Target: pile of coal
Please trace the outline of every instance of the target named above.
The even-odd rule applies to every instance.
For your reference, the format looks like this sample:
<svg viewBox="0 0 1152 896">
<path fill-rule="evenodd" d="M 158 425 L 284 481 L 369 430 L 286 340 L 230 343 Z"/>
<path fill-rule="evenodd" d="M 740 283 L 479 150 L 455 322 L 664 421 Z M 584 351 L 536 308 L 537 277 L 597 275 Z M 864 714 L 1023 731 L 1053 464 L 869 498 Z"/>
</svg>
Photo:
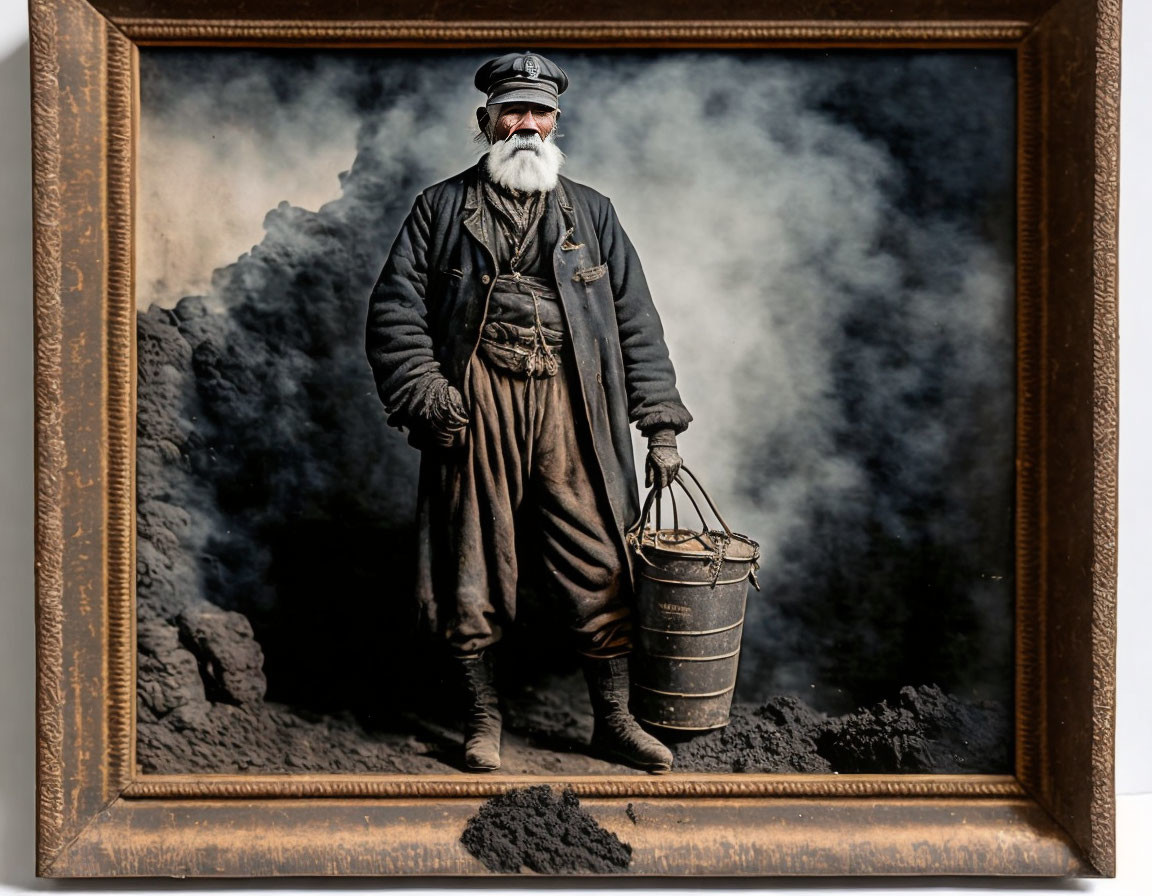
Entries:
<svg viewBox="0 0 1152 896">
<path fill-rule="evenodd" d="M 966 702 L 947 694 L 934 685 L 901 688 L 896 698 L 841 716 L 824 716 L 794 697 L 774 697 L 762 704 L 735 703 L 728 726 L 672 745 L 676 771 L 796 773 L 1001 773 L 1011 770 L 1011 717 L 1005 705 L 995 701 Z"/>
<path fill-rule="evenodd" d="M 834 771 L 827 759 L 819 754 L 815 736 L 826 719 L 798 699 L 791 697 L 776 697 L 759 706 L 749 703 L 733 704 L 729 723 L 726 727 L 670 745 L 675 757 L 675 771 L 720 771 L 786 773 L 817 773 Z"/>
<path fill-rule="evenodd" d="M 543 874 L 592 873 L 597 874 L 619 873 L 629 867 L 632 857 L 631 847 L 601 825 L 580 806 L 579 799 L 570 787 L 558 795 L 547 785 L 513 789 L 487 801 L 469 821 L 461 837 L 461 842 L 488 870 L 500 873 L 518 873 L 526 869 Z"/>
</svg>

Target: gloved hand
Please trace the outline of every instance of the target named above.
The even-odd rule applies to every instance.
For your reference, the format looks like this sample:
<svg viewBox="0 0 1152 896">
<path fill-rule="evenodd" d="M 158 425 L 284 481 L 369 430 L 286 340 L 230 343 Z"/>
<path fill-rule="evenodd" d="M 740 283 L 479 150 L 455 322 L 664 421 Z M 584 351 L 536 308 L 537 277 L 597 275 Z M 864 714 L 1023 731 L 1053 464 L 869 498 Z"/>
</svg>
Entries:
<svg viewBox="0 0 1152 896">
<path fill-rule="evenodd" d="M 648 453 L 645 465 L 645 487 L 650 487 L 655 483 L 660 489 L 669 487 L 682 465 L 682 459 L 677 450 L 675 432 L 670 429 L 654 431 L 648 438 Z"/>
<path fill-rule="evenodd" d="M 427 423 L 432 441 L 439 446 L 447 448 L 459 444 L 469 419 L 461 393 L 446 379 L 439 379 L 429 390 L 424 402 L 421 415 Z"/>
</svg>

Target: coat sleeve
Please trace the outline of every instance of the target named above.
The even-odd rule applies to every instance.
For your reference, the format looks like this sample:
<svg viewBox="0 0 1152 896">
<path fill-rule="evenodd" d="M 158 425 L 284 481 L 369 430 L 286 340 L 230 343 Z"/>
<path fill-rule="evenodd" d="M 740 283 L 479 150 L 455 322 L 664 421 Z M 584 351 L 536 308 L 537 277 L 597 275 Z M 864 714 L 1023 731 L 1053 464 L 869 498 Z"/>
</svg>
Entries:
<svg viewBox="0 0 1152 896">
<path fill-rule="evenodd" d="M 610 201 L 606 201 L 600 229 L 602 259 L 607 262 L 624 365 L 630 420 L 646 435 L 660 429 L 672 429 L 677 433 L 684 431 L 692 419 L 677 390 L 675 373 L 664 338 L 663 328 L 650 293 L 638 255 L 622 226 Z"/>
<path fill-rule="evenodd" d="M 428 285 L 428 255 L 431 221 L 431 207 L 425 195 L 421 194 L 404 222 L 371 295 L 366 326 L 366 350 L 373 372 L 379 396 L 390 414 L 389 423 L 396 426 L 407 426 L 419 419 L 426 398 L 437 381 L 444 378 L 435 356 L 427 322 L 426 293 Z"/>
</svg>

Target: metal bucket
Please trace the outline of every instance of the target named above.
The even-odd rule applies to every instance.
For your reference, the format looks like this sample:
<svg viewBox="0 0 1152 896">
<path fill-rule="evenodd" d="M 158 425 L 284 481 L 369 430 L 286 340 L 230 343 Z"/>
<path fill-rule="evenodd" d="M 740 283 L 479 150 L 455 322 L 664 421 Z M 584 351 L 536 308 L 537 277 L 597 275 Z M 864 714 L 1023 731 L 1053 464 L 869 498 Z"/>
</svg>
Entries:
<svg viewBox="0 0 1152 896">
<path fill-rule="evenodd" d="M 674 481 L 688 497 L 701 519 L 701 530 L 680 529 L 672 488 L 673 528 L 660 528 L 660 488 L 650 490 L 639 521 L 626 535 L 635 560 L 637 602 L 636 653 L 632 667 L 632 710 L 638 719 L 653 726 L 689 731 L 711 730 L 728 724 L 738 665 L 748 583 L 759 589 L 755 576 L 760 552 L 756 542 L 730 529 L 695 476 L 683 466 L 722 528 L 709 528 L 698 503 L 678 475 Z M 656 507 L 655 529 L 647 526 L 654 502 Z"/>
</svg>

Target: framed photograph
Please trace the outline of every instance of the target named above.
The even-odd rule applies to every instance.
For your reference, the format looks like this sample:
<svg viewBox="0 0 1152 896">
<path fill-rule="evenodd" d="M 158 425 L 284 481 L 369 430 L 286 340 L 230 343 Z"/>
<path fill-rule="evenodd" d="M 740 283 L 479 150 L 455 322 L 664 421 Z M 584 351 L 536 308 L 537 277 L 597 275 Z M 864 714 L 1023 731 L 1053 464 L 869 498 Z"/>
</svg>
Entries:
<svg viewBox="0 0 1152 896">
<path fill-rule="evenodd" d="M 321 12 L 274 0 L 245 5 L 177 0 L 32 0 L 37 442 L 38 874 L 50 877 L 524 874 L 617 876 L 924 875 L 1112 876 L 1114 863 L 1113 766 L 1117 372 L 1118 0 L 959 0 L 838 3 L 774 0 L 753 7 L 659 2 L 544 19 L 500 4 L 335 3 Z"/>
</svg>

